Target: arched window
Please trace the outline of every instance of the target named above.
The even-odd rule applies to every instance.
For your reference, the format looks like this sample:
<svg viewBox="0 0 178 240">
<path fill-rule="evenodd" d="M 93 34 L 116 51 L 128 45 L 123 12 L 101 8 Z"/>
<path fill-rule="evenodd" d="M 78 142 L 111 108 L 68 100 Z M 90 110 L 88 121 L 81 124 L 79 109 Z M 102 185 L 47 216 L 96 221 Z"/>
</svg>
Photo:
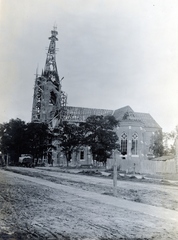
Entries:
<svg viewBox="0 0 178 240">
<path fill-rule="evenodd" d="M 131 151 L 132 155 L 137 155 L 138 153 L 138 134 L 136 133 L 135 132 L 132 136 L 132 144 Z"/>
<path fill-rule="evenodd" d="M 121 153 L 122 155 L 126 155 L 127 153 L 127 134 L 124 132 L 121 136 Z"/>
</svg>

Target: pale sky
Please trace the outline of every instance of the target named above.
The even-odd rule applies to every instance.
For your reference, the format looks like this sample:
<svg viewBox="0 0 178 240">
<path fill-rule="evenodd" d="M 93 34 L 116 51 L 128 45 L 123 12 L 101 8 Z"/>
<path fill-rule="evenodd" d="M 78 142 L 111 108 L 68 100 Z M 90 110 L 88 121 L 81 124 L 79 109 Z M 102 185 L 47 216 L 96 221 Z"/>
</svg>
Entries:
<svg viewBox="0 0 178 240">
<path fill-rule="evenodd" d="M 59 41 L 57 43 L 57 64 L 60 77 L 64 77 L 62 88 L 68 94 L 68 106 L 110 109 L 114 110 L 129 105 L 134 111 L 149 113 L 165 131 L 172 131 L 178 123 L 178 0 L 172 0 L 46 0 L 0 0 L 0 109 L 0 123 L 7 122 L 12 118 L 19 118 L 27 122 L 31 120 L 32 101 L 35 76 L 37 65 L 40 73 L 44 67 L 50 32 L 56 23 Z"/>
</svg>

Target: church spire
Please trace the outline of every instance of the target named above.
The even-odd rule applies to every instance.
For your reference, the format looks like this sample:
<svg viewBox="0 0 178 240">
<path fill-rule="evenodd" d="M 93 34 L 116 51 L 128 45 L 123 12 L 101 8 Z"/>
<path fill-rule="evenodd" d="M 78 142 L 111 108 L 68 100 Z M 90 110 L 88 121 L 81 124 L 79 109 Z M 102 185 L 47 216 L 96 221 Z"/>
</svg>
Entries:
<svg viewBox="0 0 178 240">
<path fill-rule="evenodd" d="M 47 54 L 44 70 L 44 74 L 49 80 L 50 81 L 56 85 L 56 86 L 60 84 L 59 77 L 57 69 L 56 58 L 56 41 L 58 41 L 57 34 L 58 36 L 57 28 L 58 27 L 54 26 L 52 31 L 51 32 L 51 36 L 49 37 L 50 41 L 50 42 Z"/>
<path fill-rule="evenodd" d="M 49 126 L 53 128 L 57 126 L 58 122 L 64 118 L 66 102 L 67 100 L 66 96 L 62 90 L 61 92 L 61 82 L 58 74 L 56 60 L 56 46 L 57 36 L 58 32 L 56 31 L 56 27 L 54 27 L 49 38 L 50 42 L 47 54 L 44 70 L 41 75 L 36 75 L 34 91 L 33 105 L 32 112 L 32 122 L 46 122 Z M 64 100 L 64 96 L 65 98 L 65 103 Z"/>
</svg>

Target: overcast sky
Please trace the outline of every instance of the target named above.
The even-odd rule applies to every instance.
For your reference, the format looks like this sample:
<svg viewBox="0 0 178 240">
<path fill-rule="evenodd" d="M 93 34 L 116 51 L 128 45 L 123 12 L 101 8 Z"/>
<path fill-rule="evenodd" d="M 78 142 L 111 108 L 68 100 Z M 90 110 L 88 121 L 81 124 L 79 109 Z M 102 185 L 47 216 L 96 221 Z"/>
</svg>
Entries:
<svg viewBox="0 0 178 240">
<path fill-rule="evenodd" d="M 64 78 L 61 86 L 68 96 L 68 105 L 72 106 L 109 109 L 117 109 L 129 105 L 134 111 L 149 113 L 165 131 L 172 131 L 178 123 L 178 0 L 172 0 L 46 0 L 0 0 L 0 109 L 0 123 L 8 121 L 12 118 L 19 118 L 27 122 L 31 120 L 32 101 L 35 76 L 37 65 L 40 73 L 44 67 L 50 32 L 54 25 L 57 25 L 59 41 L 57 43 L 57 61 L 59 76 Z"/>
</svg>

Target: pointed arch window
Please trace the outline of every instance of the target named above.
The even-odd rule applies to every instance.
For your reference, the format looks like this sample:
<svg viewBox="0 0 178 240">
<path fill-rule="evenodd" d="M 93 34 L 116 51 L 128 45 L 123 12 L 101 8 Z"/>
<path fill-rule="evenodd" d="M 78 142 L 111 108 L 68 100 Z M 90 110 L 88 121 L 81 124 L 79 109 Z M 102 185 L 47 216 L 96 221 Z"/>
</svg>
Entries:
<svg viewBox="0 0 178 240">
<path fill-rule="evenodd" d="M 127 134 L 124 132 L 121 136 L 121 153 L 122 155 L 126 155 L 127 153 Z"/>
<path fill-rule="evenodd" d="M 136 133 L 135 132 L 132 136 L 132 144 L 131 151 L 132 155 L 137 155 L 138 153 L 138 134 Z"/>
</svg>

